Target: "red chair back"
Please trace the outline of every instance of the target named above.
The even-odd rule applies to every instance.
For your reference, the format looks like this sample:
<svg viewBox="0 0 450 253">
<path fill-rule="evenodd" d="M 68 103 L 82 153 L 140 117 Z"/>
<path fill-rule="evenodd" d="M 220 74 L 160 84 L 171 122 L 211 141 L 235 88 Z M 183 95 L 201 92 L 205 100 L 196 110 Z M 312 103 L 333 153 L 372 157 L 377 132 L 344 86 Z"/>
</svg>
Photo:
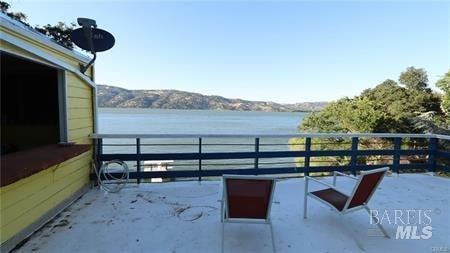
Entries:
<svg viewBox="0 0 450 253">
<path fill-rule="evenodd" d="M 348 207 L 351 208 L 359 206 L 364 204 L 368 202 L 375 191 L 377 187 L 383 178 L 388 169 L 387 167 L 382 169 L 377 169 L 370 171 L 362 172 L 360 181 L 355 191 Z"/>
<path fill-rule="evenodd" d="M 268 219 L 270 203 L 273 192 L 273 188 L 274 180 L 270 179 L 250 179 L 228 178 L 224 178 L 226 186 L 227 204 L 228 218 L 262 219 Z"/>
</svg>

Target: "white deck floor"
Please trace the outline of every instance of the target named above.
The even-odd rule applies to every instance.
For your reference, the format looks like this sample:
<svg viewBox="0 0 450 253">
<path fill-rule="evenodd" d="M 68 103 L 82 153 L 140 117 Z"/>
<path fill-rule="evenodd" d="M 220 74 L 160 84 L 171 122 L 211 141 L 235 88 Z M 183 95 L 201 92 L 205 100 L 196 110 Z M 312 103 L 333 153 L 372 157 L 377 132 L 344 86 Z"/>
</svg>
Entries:
<svg viewBox="0 0 450 253">
<path fill-rule="evenodd" d="M 174 182 L 170 183 L 131 185 L 117 194 L 104 194 L 101 190 L 92 189 L 57 218 L 32 236 L 30 240 L 15 251 L 20 252 L 187 252 L 220 252 L 221 244 L 221 224 L 219 220 L 219 205 L 217 201 L 221 182 Z M 354 230 L 364 245 L 366 252 L 450 252 L 450 179 L 420 174 L 402 174 L 398 176 L 394 174 L 385 178 L 369 205 L 372 209 L 387 210 L 392 214 L 394 209 L 431 209 L 432 238 L 425 240 L 405 240 L 395 239 L 396 225 L 384 225 L 393 238 L 389 239 L 367 235 L 375 226 L 370 224 L 366 211 L 359 211 L 348 215 L 349 227 Z M 277 184 L 275 199 L 280 204 L 273 204 L 272 217 L 277 252 L 327 252 L 331 253 L 360 252 L 348 229 L 342 226 L 338 215 L 322 204 L 314 200 L 309 200 L 309 216 L 307 220 L 302 219 L 304 183 L 304 179 L 291 179 L 282 181 Z M 257 224 L 226 224 L 225 229 L 225 252 L 272 252 L 269 226 Z M 337 184 L 349 191 L 354 181 L 340 177 Z M 326 181 L 331 182 L 331 178 L 325 178 Z"/>
</svg>

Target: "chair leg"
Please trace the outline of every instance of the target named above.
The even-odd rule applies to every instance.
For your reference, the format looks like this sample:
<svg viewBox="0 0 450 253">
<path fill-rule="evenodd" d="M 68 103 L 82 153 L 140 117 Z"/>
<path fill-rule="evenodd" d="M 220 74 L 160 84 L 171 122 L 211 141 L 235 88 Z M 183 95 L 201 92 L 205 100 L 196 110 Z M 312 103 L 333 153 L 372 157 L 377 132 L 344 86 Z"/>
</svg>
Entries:
<svg viewBox="0 0 450 253">
<path fill-rule="evenodd" d="M 223 224 L 224 218 L 224 204 L 222 199 L 221 204 L 221 216 L 220 220 Z"/>
<path fill-rule="evenodd" d="M 379 223 L 377 223 L 378 228 L 380 229 L 386 238 L 390 239 L 390 236 L 389 235 L 383 226 Z"/>
<path fill-rule="evenodd" d="M 372 216 L 370 215 L 370 211 L 369 207 L 365 205 L 364 208 L 368 213 L 371 218 L 371 219 L 378 227 L 382 232 L 386 238 L 390 238 L 389 234 L 387 232 L 380 222 L 376 222 Z"/>
<path fill-rule="evenodd" d="M 274 236 L 273 228 L 272 223 L 269 223 L 271 235 L 272 245 L 273 252 L 276 253 L 275 241 Z"/>
<path fill-rule="evenodd" d="M 303 218 L 306 219 L 307 217 L 307 200 L 308 188 L 308 184 L 309 180 L 305 177 L 305 181 L 304 198 L 304 203 Z"/>
<path fill-rule="evenodd" d="M 224 253 L 224 226 L 225 226 L 224 222 L 220 222 L 222 223 L 222 234 L 221 249 L 221 253 Z"/>
<path fill-rule="evenodd" d="M 365 250 L 361 242 L 357 236 L 353 231 L 350 226 L 346 223 L 345 218 L 343 214 L 339 214 L 341 215 L 341 219 L 340 219 L 343 225 L 351 235 L 359 248 L 363 251 L 365 251 Z"/>
</svg>

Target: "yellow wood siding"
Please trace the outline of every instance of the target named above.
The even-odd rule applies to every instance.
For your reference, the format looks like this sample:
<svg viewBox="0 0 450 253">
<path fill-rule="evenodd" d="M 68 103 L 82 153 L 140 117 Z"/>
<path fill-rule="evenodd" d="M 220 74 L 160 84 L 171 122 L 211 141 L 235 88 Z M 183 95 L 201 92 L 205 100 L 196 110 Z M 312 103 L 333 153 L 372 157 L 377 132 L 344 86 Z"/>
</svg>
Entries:
<svg viewBox="0 0 450 253">
<path fill-rule="evenodd" d="M 85 118 L 69 119 L 68 124 L 69 128 L 68 126 L 69 131 L 87 127 L 92 128 L 93 126 L 92 118 L 91 117 L 87 117 Z"/>
<path fill-rule="evenodd" d="M 85 99 L 90 97 L 91 95 L 91 91 L 81 88 L 70 86 L 70 84 L 71 80 L 66 80 L 67 84 L 69 84 L 67 87 L 67 94 L 69 98 L 78 98 Z"/>
<path fill-rule="evenodd" d="M 93 126 L 94 119 L 93 116 L 93 89 L 72 73 L 66 71 L 66 82 L 68 122 L 68 137 L 69 141 L 86 144 L 93 142 L 88 136 L 94 131 Z"/>
<path fill-rule="evenodd" d="M 12 184 L 1 188 L 0 192 L 1 206 L 1 235 L 0 235 L 2 243 L 31 224 L 50 210 L 62 201 L 66 199 L 89 183 L 90 166 L 92 157 L 92 151 L 88 151 L 78 156 L 68 160 L 58 165 L 53 166 L 29 177 L 16 182 Z"/>
<path fill-rule="evenodd" d="M 67 102 L 69 108 L 92 108 L 92 100 L 89 98 L 77 98 L 69 97 Z"/>
<path fill-rule="evenodd" d="M 0 46 L 1 49 L 12 54 L 19 55 L 26 58 L 35 60 L 36 61 L 48 64 L 48 62 L 43 59 L 40 58 L 35 56 L 35 55 L 21 49 L 5 41 L 1 41 Z"/>
</svg>

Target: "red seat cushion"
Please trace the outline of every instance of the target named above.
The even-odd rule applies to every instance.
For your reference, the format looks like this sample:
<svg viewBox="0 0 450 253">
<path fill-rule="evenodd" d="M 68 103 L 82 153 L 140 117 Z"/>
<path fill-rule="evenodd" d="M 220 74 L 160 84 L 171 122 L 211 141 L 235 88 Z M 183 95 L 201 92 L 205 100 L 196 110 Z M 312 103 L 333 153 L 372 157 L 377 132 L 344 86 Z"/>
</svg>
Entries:
<svg viewBox="0 0 450 253">
<path fill-rule="evenodd" d="M 327 189 L 316 191 L 310 192 L 310 193 L 323 200 L 329 203 L 337 209 L 337 210 L 342 211 L 348 199 L 348 196 L 337 191 L 331 188 L 327 188 Z"/>
</svg>

